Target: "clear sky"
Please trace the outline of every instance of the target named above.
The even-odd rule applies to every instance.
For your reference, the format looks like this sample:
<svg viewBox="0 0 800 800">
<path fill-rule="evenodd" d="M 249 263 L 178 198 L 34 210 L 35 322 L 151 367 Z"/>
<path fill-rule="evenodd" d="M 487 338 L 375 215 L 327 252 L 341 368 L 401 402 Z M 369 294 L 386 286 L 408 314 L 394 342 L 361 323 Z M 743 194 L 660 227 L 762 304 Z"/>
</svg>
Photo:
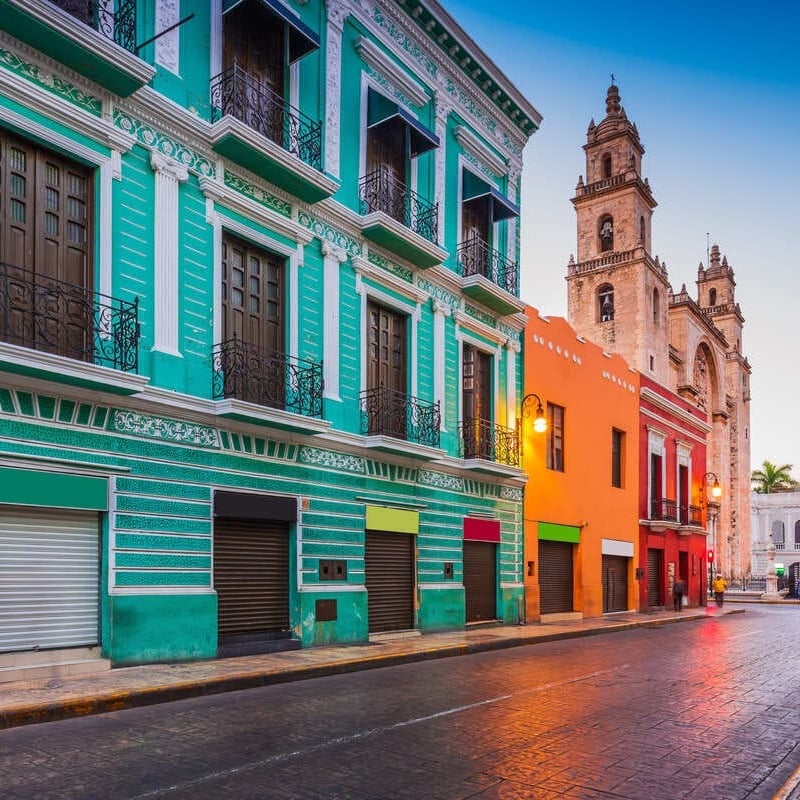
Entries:
<svg viewBox="0 0 800 800">
<path fill-rule="evenodd" d="M 653 217 L 653 254 L 665 260 L 674 292 L 684 283 L 695 300 L 698 263 L 706 261 L 707 236 L 719 246 L 735 273 L 736 295 L 745 319 L 742 349 L 752 365 L 751 457 L 754 468 L 766 460 L 794 465 L 793 476 L 800 479 L 800 425 L 794 416 L 800 403 L 800 236 L 800 7 L 795 0 L 768 1 L 744 6 L 710 0 L 652 4 L 622 0 L 610 5 L 583 2 L 490 2 L 474 0 L 441 0 L 448 11 L 543 115 L 543 123 L 526 148 L 522 188 L 521 297 L 545 314 L 566 316 L 566 265 L 576 243 L 575 213 L 570 202 L 579 175 L 585 172 L 583 146 L 590 118 L 598 122 L 605 116 L 605 95 L 613 71 L 628 118 L 636 123 L 645 149 L 642 174 L 648 178 L 658 204 Z"/>
</svg>

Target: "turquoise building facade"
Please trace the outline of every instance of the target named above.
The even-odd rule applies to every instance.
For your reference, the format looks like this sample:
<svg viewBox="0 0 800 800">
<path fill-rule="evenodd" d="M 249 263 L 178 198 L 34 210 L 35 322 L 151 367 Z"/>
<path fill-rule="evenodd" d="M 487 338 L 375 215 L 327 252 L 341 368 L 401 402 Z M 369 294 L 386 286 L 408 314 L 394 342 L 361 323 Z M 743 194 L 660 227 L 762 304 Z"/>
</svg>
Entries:
<svg viewBox="0 0 800 800">
<path fill-rule="evenodd" d="M 438 3 L 359 0 L 167 0 L 89 5 L 63 0 L 0 0 L 0 333 L 0 664 L 20 653 L 87 649 L 120 665 L 359 641 L 400 631 L 456 630 L 485 621 L 518 622 L 523 608 L 523 486 L 518 433 L 523 315 L 519 292 L 519 192 L 523 147 L 540 122 L 538 113 Z"/>
</svg>

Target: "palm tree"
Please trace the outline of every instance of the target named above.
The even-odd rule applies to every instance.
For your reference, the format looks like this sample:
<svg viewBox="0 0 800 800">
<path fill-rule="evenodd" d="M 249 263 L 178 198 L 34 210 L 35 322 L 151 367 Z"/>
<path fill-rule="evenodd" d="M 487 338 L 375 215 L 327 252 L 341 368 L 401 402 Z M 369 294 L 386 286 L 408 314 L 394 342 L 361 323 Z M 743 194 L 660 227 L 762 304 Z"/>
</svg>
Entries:
<svg viewBox="0 0 800 800">
<path fill-rule="evenodd" d="M 750 477 L 755 493 L 771 493 L 795 489 L 798 485 L 791 475 L 793 465 L 789 464 L 779 466 L 765 460 L 761 468 L 753 471 Z"/>
</svg>

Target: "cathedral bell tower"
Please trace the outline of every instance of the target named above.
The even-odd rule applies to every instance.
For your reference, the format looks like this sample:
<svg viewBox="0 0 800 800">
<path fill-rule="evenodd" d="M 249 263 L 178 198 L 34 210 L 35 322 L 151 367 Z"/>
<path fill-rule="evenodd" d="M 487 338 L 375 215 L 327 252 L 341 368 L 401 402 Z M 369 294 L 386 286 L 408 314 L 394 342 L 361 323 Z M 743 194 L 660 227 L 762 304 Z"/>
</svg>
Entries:
<svg viewBox="0 0 800 800">
<path fill-rule="evenodd" d="M 577 260 L 571 256 L 568 268 L 568 319 L 577 334 L 596 343 L 608 352 L 620 354 L 636 369 L 666 385 L 670 379 L 668 313 L 670 287 L 665 266 L 651 256 L 651 219 L 656 204 L 647 179 L 641 177 L 643 147 L 635 124 L 629 121 L 621 104 L 618 87 L 612 83 L 607 92 L 605 117 L 598 125 L 592 120 L 587 131 L 585 180 L 580 176 L 572 202 L 577 213 Z"/>
</svg>

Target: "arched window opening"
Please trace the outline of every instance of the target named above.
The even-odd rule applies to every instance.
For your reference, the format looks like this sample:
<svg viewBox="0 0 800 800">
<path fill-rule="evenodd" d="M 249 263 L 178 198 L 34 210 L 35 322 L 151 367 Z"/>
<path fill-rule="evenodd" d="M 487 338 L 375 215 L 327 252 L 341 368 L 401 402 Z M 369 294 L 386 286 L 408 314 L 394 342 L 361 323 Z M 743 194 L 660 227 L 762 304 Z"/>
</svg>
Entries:
<svg viewBox="0 0 800 800">
<path fill-rule="evenodd" d="M 795 522 L 794 533 L 795 549 L 800 549 L 800 520 Z"/>
<path fill-rule="evenodd" d="M 606 154 L 603 159 L 603 178 L 610 178 L 612 175 L 612 158 L 610 154 Z"/>
<path fill-rule="evenodd" d="M 653 321 L 655 325 L 658 325 L 660 313 L 659 301 L 659 297 L 658 288 L 653 288 L 652 303 Z"/>
<path fill-rule="evenodd" d="M 613 218 L 610 216 L 606 216 L 601 219 L 599 228 L 600 244 L 601 252 L 606 252 L 614 249 L 614 239 Z"/>
<path fill-rule="evenodd" d="M 784 549 L 785 543 L 785 527 L 783 521 L 777 520 L 772 523 L 771 532 L 776 549 Z"/>
<path fill-rule="evenodd" d="M 639 223 L 639 238 L 643 246 L 645 243 L 645 221 L 644 216 L 641 216 Z"/>
<path fill-rule="evenodd" d="M 709 306 L 716 306 L 717 302 L 717 291 L 714 287 L 709 290 Z"/>
<path fill-rule="evenodd" d="M 603 284 L 598 290 L 598 301 L 599 319 L 602 323 L 614 320 L 614 292 L 613 287 L 609 284 Z"/>
</svg>

